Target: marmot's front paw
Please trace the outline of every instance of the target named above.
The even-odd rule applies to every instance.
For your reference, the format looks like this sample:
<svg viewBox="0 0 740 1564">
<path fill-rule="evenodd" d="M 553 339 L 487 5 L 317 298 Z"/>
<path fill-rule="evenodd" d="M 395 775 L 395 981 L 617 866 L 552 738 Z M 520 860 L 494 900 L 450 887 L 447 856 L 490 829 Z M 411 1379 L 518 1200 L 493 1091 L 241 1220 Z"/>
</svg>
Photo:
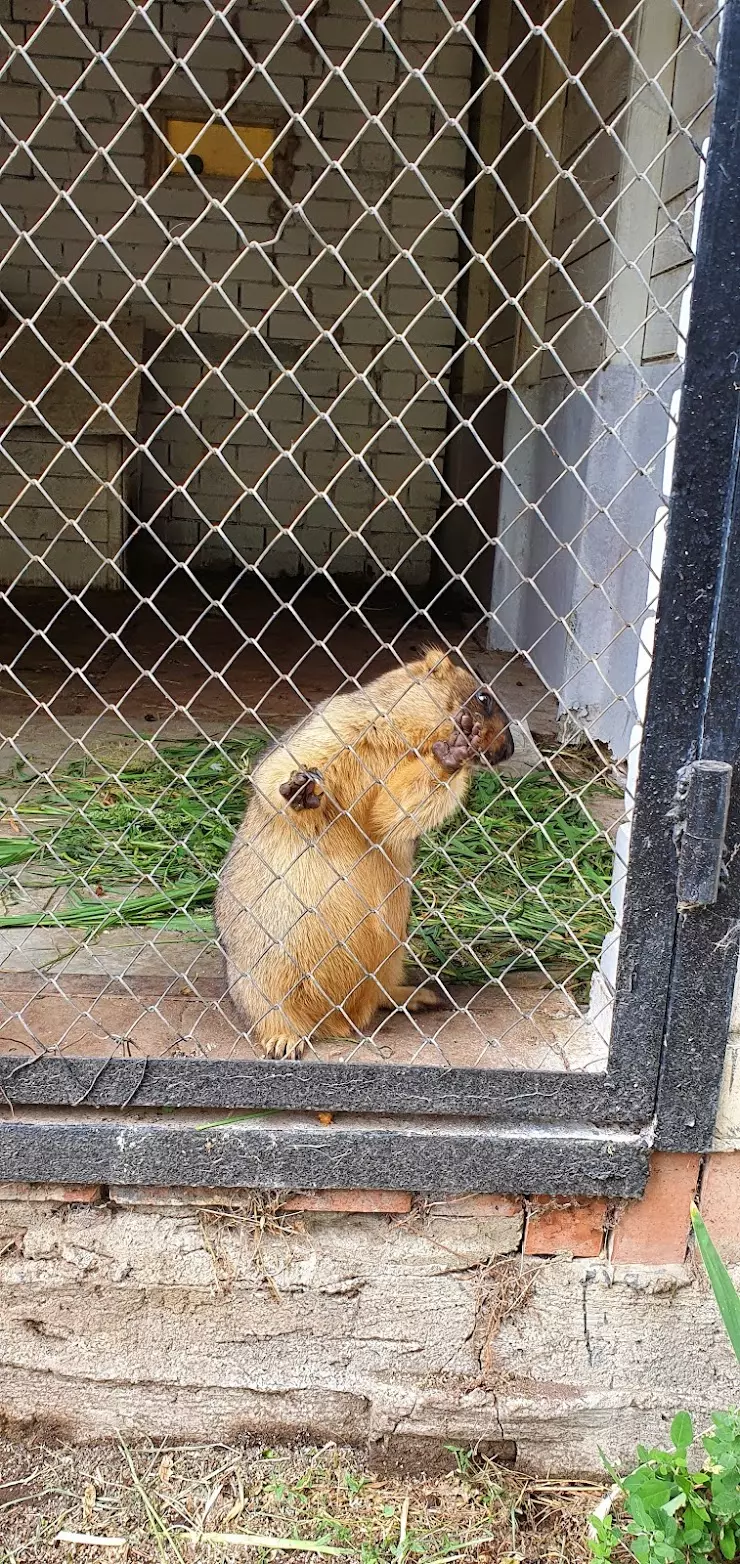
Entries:
<svg viewBox="0 0 740 1564">
<path fill-rule="evenodd" d="M 432 749 L 435 756 L 442 766 L 450 773 L 456 772 L 466 764 L 471 764 L 479 758 L 482 741 L 481 723 L 474 720 L 469 713 L 463 712 L 456 721 L 456 728 L 450 740 L 439 740 L 433 744 Z"/>
<path fill-rule="evenodd" d="M 323 796 L 323 791 L 320 785 L 322 775 L 317 771 L 294 771 L 286 782 L 280 784 L 279 789 L 280 794 L 294 810 L 314 809 L 319 807 Z"/>
<path fill-rule="evenodd" d="M 299 1059 L 304 1053 L 307 1045 L 305 1039 L 286 1032 L 273 1035 L 263 1041 L 264 1057 L 272 1059 Z"/>
</svg>

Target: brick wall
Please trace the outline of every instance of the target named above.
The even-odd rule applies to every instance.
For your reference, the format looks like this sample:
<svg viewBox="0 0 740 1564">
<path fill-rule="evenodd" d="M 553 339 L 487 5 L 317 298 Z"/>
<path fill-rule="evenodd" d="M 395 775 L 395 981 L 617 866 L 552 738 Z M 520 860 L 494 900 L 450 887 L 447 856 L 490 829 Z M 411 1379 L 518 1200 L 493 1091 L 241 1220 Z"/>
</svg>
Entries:
<svg viewBox="0 0 740 1564">
<path fill-rule="evenodd" d="M 132 1209 L 226 1209 L 247 1212 L 266 1201 L 273 1215 L 300 1212 L 337 1216 L 361 1215 L 412 1216 L 426 1210 L 435 1217 L 514 1221 L 523 1255 L 535 1257 L 568 1256 L 656 1266 L 683 1264 L 692 1242 L 690 1208 L 696 1200 L 727 1262 L 740 1265 L 740 1151 L 707 1155 L 662 1152 L 652 1154 L 646 1187 L 640 1199 L 621 1201 L 598 1197 L 546 1195 L 525 1198 L 509 1194 L 481 1193 L 435 1198 L 414 1197 L 411 1193 L 379 1189 L 332 1189 L 274 1193 L 269 1196 L 250 1190 L 177 1186 L 111 1186 L 106 1194 L 116 1207 Z M 93 1205 L 101 1201 L 105 1192 L 97 1185 L 0 1184 L 0 1201 Z"/>
<path fill-rule="evenodd" d="M 71 587 L 83 587 L 93 569 L 97 570 L 97 586 L 115 587 L 116 571 L 100 560 L 117 552 L 122 542 L 120 499 L 116 493 L 125 450 L 120 440 L 91 437 L 82 440 L 81 455 L 69 448 L 60 453 L 54 438 L 45 432 L 24 429 L 6 436 L 5 448 L 13 465 L 0 464 L 0 508 L 11 508 L 13 539 L 0 534 L 0 582 L 12 581 L 23 570 L 25 585 L 48 585 L 48 576 L 43 565 L 28 564 L 28 554 L 44 549 L 47 568 L 63 577 Z M 60 512 L 79 519 L 63 524 Z"/>
<path fill-rule="evenodd" d="M 401 0 L 388 24 L 408 63 L 405 67 L 379 29 L 371 28 L 355 0 L 328 0 L 315 11 L 313 43 L 276 0 L 241 3 L 197 41 L 211 14 L 201 0 L 159 4 L 142 13 L 121 0 L 72 0 L 63 10 L 47 0 L 1 0 L 0 15 L 8 35 L 28 53 L 15 55 L 3 87 L 3 115 L 10 132 L 33 149 L 16 151 L 5 135 L 2 295 L 13 311 L 28 315 L 46 299 L 52 313 L 79 311 L 79 297 L 100 320 L 143 320 L 149 369 L 142 382 L 141 438 L 149 442 L 143 477 L 142 516 L 177 557 L 212 566 L 238 558 L 273 576 L 317 561 L 345 574 L 396 566 L 408 582 L 425 580 L 441 486 L 433 454 L 443 436 L 447 410 L 439 386 L 453 343 L 458 240 L 448 210 L 463 189 L 465 145 L 452 120 L 469 95 L 471 49 L 462 31 L 437 48 L 449 25 L 434 0 Z M 172 101 L 206 115 L 239 87 L 230 118 L 247 123 L 278 117 L 287 127 L 277 152 L 276 175 L 290 202 L 302 201 L 305 220 L 291 219 L 273 248 L 248 248 L 274 238 L 286 204 L 268 181 L 247 181 L 236 191 L 216 180 L 205 197 L 190 178 L 170 177 L 157 192 L 148 191 L 148 129 L 137 104 Z"/>
<path fill-rule="evenodd" d="M 672 139 L 653 177 L 659 179 L 662 210 L 651 261 L 651 283 L 652 307 L 644 332 L 643 361 L 666 359 L 676 354 L 681 300 L 689 278 L 692 260 L 691 242 L 700 162 L 699 151 L 710 130 L 713 101 L 713 57 L 716 52 L 718 15 L 710 0 L 691 0 L 684 5 L 671 96 L 677 120 L 690 131 L 690 135 Z M 686 46 L 692 29 L 701 33 L 705 47 Z"/>
<path fill-rule="evenodd" d="M 633 1461 L 636 1442 L 661 1442 L 677 1409 L 690 1409 L 700 1430 L 713 1410 L 735 1402 L 738 1370 L 709 1288 L 691 1250 L 689 1210 L 697 1186 L 707 1221 L 729 1263 L 740 1261 L 740 1155 L 697 1157 L 656 1155 L 643 1199 L 614 1207 L 603 1201 L 481 1195 L 426 1201 L 387 1191 L 332 1191 L 277 1197 L 248 1191 L 0 1186 L 0 1304 L 4 1325 L 0 1347 L 0 1418 L 10 1434 L 43 1430 L 77 1440 L 118 1437 L 337 1440 L 369 1446 L 371 1455 L 413 1458 L 423 1467 L 439 1445 L 488 1443 L 537 1473 L 601 1473 L 600 1448 L 618 1465 Z"/>
</svg>

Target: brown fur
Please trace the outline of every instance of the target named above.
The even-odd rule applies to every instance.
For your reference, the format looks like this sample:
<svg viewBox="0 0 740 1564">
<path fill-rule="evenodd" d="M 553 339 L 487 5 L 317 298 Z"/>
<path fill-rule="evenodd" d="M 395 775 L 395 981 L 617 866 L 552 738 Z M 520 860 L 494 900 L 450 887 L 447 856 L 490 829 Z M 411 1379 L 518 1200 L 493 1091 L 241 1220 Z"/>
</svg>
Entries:
<svg viewBox="0 0 740 1564">
<path fill-rule="evenodd" d="M 472 675 L 434 648 L 424 658 L 379 677 L 363 689 L 334 697 L 309 716 L 261 760 L 253 775 L 253 797 L 222 871 L 215 907 L 217 927 L 226 956 L 231 998 L 267 1056 L 299 1056 L 309 1038 L 344 1037 L 367 1028 L 379 1006 L 418 1008 L 437 1002 L 430 990 L 404 988 L 403 973 L 414 855 L 419 837 L 454 814 L 466 795 L 476 754 L 465 752 L 471 712 L 476 719 L 475 742 L 490 764 L 508 757 L 513 747 L 504 713 Z M 301 789 L 301 772 L 321 774 Z"/>
</svg>

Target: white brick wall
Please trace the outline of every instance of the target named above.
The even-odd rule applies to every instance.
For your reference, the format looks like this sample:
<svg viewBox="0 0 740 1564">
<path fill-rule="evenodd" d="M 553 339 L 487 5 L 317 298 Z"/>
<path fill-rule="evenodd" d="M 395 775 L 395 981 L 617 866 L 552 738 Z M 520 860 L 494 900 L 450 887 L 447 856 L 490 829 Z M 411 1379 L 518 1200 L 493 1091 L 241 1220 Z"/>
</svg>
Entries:
<svg viewBox="0 0 740 1564">
<path fill-rule="evenodd" d="M 125 457 L 124 443 L 114 437 L 83 435 L 76 450 L 68 448 L 60 452 L 54 439 L 42 431 L 20 430 L 5 437 L 9 460 L 0 461 L 0 582 L 4 585 L 20 579 L 24 586 L 54 586 L 57 579 L 73 590 L 89 585 L 114 589 L 120 586 L 120 573 L 105 561 L 118 554 L 124 541 L 120 470 Z"/>
<path fill-rule="evenodd" d="M 1 295 L 13 310 L 26 315 L 47 298 L 54 313 L 76 310 L 76 293 L 100 319 L 143 318 L 146 330 L 140 438 L 151 442 L 143 473 L 142 514 L 175 556 L 210 565 L 258 561 L 267 575 L 305 570 L 312 558 L 348 573 L 396 566 L 409 583 L 425 579 L 441 488 L 434 453 L 445 433 L 445 402 L 437 385 L 404 411 L 431 374 L 444 377 L 453 340 L 458 237 L 446 209 L 462 194 L 466 144 L 447 116 L 458 113 L 468 97 L 472 50 L 460 31 L 438 51 L 424 78 L 412 77 L 378 27 L 348 56 L 368 24 L 354 0 L 333 0 L 313 21 L 318 49 L 276 0 L 240 1 L 229 17 L 259 67 L 251 76 L 244 51 L 219 21 L 196 43 L 212 13 L 198 0 L 158 5 L 164 45 L 129 0 L 69 0 L 63 11 L 50 0 L 0 0 L 2 24 L 29 57 L 15 56 L 3 87 L 2 113 L 9 130 L 33 149 L 16 151 L 4 135 Z M 138 102 L 161 107 L 164 98 L 203 109 L 198 89 L 217 107 L 243 82 L 231 118 L 245 123 L 281 112 L 290 129 L 281 138 L 276 170 L 292 201 L 302 200 L 306 221 L 292 219 L 275 247 L 261 253 L 243 244 L 273 238 L 286 205 L 267 181 L 211 187 L 223 208 L 209 206 L 194 181 L 173 177 L 153 193 L 146 184 L 150 135 Z M 449 26 L 435 0 L 401 0 L 389 25 L 412 70 L 423 68 Z M 402 422 L 387 429 L 383 405 Z M 422 159 L 421 172 L 405 167 L 409 159 Z M 174 62 L 189 50 L 188 70 Z M 393 337 L 408 332 L 408 347 Z"/>
<path fill-rule="evenodd" d="M 686 0 L 673 81 L 672 100 L 677 118 L 692 134 L 671 140 L 659 168 L 662 211 L 653 251 L 651 274 L 652 311 L 645 330 L 643 356 L 646 361 L 673 357 L 677 350 L 677 332 L 681 299 L 691 273 L 691 240 L 699 172 L 699 150 L 710 129 L 713 99 L 713 54 L 717 41 L 717 9 L 707 0 Z"/>
</svg>

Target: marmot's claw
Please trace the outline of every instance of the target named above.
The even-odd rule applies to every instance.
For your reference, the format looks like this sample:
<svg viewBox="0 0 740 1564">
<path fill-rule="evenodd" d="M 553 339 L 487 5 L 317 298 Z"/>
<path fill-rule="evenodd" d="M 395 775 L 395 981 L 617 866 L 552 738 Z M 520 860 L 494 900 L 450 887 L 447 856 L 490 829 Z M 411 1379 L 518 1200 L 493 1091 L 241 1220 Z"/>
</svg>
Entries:
<svg viewBox="0 0 740 1564">
<path fill-rule="evenodd" d="M 294 771 L 286 782 L 280 784 L 279 791 L 282 797 L 289 803 L 290 807 L 297 810 L 319 808 L 323 794 L 320 784 L 322 775 L 317 771 Z"/>
<path fill-rule="evenodd" d="M 307 1045 L 305 1039 L 287 1032 L 268 1037 L 263 1043 L 265 1057 L 272 1059 L 296 1059 L 302 1056 Z"/>
<path fill-rule="evenodd" d="M 478 758 L 482 742 L 481 724 L 473 719 L 468 712 L 463 712 L 457 720 L 456 730 L 450 740 L 438 740 L 432 747 L 434 755 L 443 767 L 451 773 L 455 773 L 465 765 L 473 762 Z"/>
</svg>

